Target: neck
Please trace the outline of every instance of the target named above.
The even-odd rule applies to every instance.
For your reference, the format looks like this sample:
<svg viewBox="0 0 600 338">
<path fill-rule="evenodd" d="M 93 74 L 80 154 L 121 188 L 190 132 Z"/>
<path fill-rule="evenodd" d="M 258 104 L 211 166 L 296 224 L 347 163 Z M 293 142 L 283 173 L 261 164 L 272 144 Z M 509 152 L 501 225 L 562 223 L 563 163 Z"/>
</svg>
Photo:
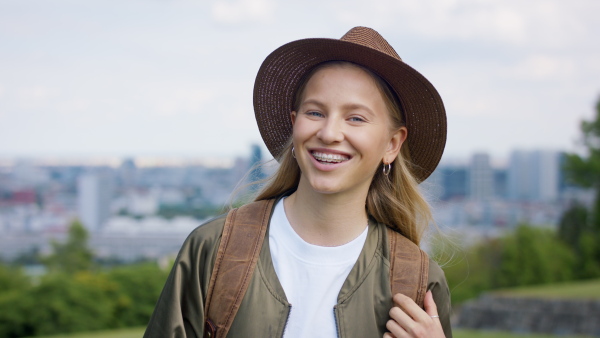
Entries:
<svg viewBox="0 0 600 338">
<path fill-rule="evenodd" d="M 368 218 L 365 207 L 365 203 L 368 191 L 351 193 L 322 194 L 300 184 L 297 190 L 285 200 L 284 204 L 286 215 L 296 233 L 307 242 L 315 245 L 326 246 L 338 246 L 350 242 L 361 234 L 367 226 Z"/>
</svg>

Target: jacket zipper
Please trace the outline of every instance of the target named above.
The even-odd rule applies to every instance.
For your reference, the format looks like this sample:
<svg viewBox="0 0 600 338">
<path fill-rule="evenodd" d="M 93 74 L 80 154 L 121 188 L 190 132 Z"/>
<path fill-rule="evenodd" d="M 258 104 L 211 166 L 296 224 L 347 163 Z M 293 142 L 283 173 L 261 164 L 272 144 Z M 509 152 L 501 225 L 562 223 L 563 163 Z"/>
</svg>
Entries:
<svg viewBox="0 0 600 338">
<path fill-rule="evenodd" d="M 336 329 L 337 337 L 340 337 L 340 332 L 338 324 L 337 311 L 337 305 L 335 305 L 333 309 L 334 315 L 334 320 Z"/>
<path fill-rule="evenodd" d="M 288 323 L 289 322 L 289 318 L 291 313 L 292 306 L 290 303 L 288 306 L 288 310 L 286 318 L 283 329 L 281 337 L 283 337 Z"/>
</svg>

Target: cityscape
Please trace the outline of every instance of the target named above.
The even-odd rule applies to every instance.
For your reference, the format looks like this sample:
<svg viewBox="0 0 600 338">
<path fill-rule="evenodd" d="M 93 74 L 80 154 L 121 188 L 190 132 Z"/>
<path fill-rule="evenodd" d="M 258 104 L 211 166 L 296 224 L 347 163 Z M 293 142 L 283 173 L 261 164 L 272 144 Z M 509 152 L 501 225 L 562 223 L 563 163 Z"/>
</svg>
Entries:
<svg viewBox="0 0 600 338">
<path fill-rule="evenodd" d="M 447 303 L 454 337 L 600 337 L 600 296 L 600 76 L 599 1 L 351 1 L 347 2 L 248 0 L 185 1 L 0 1 L 0 254 L 0 337 L 141 338 L 173 266 L 191 266 L 175 257 L 190 232 L 207 221 L 250 200 L 277 167 L 266 148 L 254 115 L 255 83 L 262 64 L 276 48 L 305 38 L 339 39 L 355 26 L 369 27 L 381 34 L 405 64 L 424 76 L 443 101 L 447 131 L 444 155 L 436 170 L 419 187 L 432 208 L 433 220 L 418 244 L 444 273 L 451 301 Z M 205 304 L 187 298 L 183 315 L 201 332 L 206 318 L 192 315 Z M 198 280 L 191 269 L 190 279 L 174 273 L 188 296 Z M 393 265 L 393 258 L 384 247 L 375 253 Z M 444 289 L 444 281 L 431 279 L 427 287 Z M 310 24 L 289 24 L 295 18 L 310 18 Z M 374 295 L 381 305 L 387 289 Z M 435 299 L 439 310 L 446 306 Z"/>
<path fill-rule="evenodd" d="M 181 161 L 150 161 L 142 159 L 128 158 L 109 164 L 71 163 L 29 160 L 3 161 L 0 166 L 0 255 L 2 260 L 13 260 L 30 255 L 49 253 L 51 240 L 64 240 L 69 224 L 77 218 L 90 233 L 90 245 L 99 259 L 127 262 L 142 260 L 157 260 L 175 255 L 186 236 L 205 220 L 222 213 L 232 200 L 232 192 L 246 183 L 265 177 L 272 166 L 255 167 L 263 159 L 260 146 L 253 145 L 247 158 L 221 159 L 204 159 Z M 559 151 L 537 150 L 515 150 L 504 164 L 498 165 L 490 154 L 478 152 L 465 161 L 442 161 L 436 170 L 421 186 L 433 208 L 436 225 L 441 229 L 459 232 L 466 241 L 474 242 L 484 237 L 497 236 L 521 223 L 554 228 L 558 223 L 563 211 L 574 203 L 591 204 L 593 193 L 571 185 L 564 178 L 561 168 L 564 155 Z"/>
</svg>

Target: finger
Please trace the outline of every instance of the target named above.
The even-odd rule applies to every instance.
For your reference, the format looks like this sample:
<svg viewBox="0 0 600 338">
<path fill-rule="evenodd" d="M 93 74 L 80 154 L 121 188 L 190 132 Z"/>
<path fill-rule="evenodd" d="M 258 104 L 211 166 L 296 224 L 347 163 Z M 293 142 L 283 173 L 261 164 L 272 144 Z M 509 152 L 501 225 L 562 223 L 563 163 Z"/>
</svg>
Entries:
<svg viewBox="0 0 600 338">
<path fill-rule="evenodd" d="M 409 326 L 412 323 L 414 323 L 414 320 L 405 312 L 400 307 L 396 306 L 395 306 L 390 309 L 389 314 L 391 319 L 398 323 L 400 326 L 405 327 Z"/>
<path fill-rule="evenodd" d="M 408 337 L 408 334 L 397 322 L 392 319 L 391 319 L 386 323 L 386 327 L 389 332 L 385 334 L 388 334 L 388 336 L 384 336 L 387 338 L 389 337 L 398 338 Z"/>
<path fill-rule="evenodd" d="M 414 302 L 411 298 L 399 293 L 394 295 L 393 299 L 404 312 L 411 317 L 414 321 L 424 323 L 431 319 L 429 315 Z"/>
<path fill-rule="evenodd" d="M 424 303 L 424 307 L 425 311 L 431 318 L 439 320 L 439 316 L 438 314 L 437 307 L 433 298 L 432 291 L 428 290 L 425 296 Z"/>
<path fill-rule="evenodd" d="M 425 319 L 425 321 L 420 323 L 412 318 L 399 307 L 395 306 L 390 311 L 390 317 L 391 319 L 387 322 L 386 326 L 393 335 L 398 338 L 420 336 L 414 334 L 422 331 L 423 325 L 430 325 L 435 324 L 421 308 L 417 309 L 421 312 Z"/>
</svg>

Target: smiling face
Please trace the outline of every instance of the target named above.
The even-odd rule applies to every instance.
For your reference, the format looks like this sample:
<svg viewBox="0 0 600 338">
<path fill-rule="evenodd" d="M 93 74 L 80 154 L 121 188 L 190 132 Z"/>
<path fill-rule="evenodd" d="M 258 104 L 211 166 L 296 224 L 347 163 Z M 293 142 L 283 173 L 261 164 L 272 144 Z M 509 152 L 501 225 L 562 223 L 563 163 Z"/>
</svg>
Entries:
<svg viewBox="0 0 600 338">
<path fill-rule="evenodd" d="M 357 66 L 347 63 L 335 64 L 316 71 L 309 79 L 300 98 L 297 111 L 292 112 L 293 134 L 293 143 L 298 164 L 302 172 L 298 189 L 309 188 L 316 192 L 328 194 L 345 193 L 358 193 L 366 196 L 375 172 L 381 163 L 391 163 L 396 157 L 407 134 L 406 128 L 393 129 L 386 104 L 379 89 L 371 75 Z"/>
</svg>

